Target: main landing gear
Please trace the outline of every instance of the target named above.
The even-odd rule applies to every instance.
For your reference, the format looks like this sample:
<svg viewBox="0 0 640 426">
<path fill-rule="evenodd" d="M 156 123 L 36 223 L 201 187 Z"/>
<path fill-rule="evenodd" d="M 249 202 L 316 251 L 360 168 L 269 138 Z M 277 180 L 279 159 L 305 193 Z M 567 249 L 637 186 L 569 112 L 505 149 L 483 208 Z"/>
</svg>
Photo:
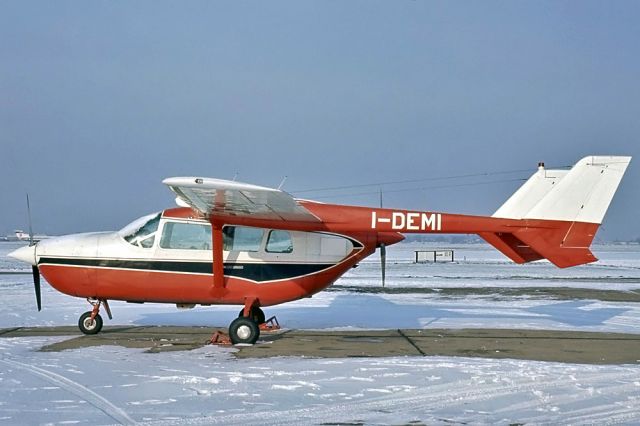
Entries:
<svg viewBox="0 0 640 426">
<path fill-rule="evenodd" d="M 245 307 L 240 311 L 238 317 L 230 323 L 228 332 L 228 336 L 218 330 L 211 338 L 211 344 L 253 344 L 258 340 L 261 331 L 271 331 L 280 329 L 279 323 L 274 316 L 265 321 L 265 315 L 261 308 L 257 306 L 251 306 L 248 311 L 249 316 L 245 316 Z"/>
<path fill-rule="evenodd" d="M 260 335 L 260 329 L 256 321 L 248 317 L 238 317 L 229 325 L 229 335 L 230 339 L 233 344 L 243 343 L 248 344 L 254 344 L 258 339 Z"/>
<path fill-rule="evenodd" d="M 243 308 L 239 313 L 238 317 L 229 325 L 229 337 L 232 343 L 235 344 L 240 343 L 253 344 L 257 341 L 260 335 L 260 324 L 265 324 L 265 315 L 261 308 L 256 306 L 252 306 L 249 311 L 249 317 L 245 316 L 245 309 Z"/>
<path fill-rule="evenodd" d="M 112 317 L 110 309 L 106 299 L 97 300 L 88 298 L 87 301 L 92 305 L 93 309 L 82 314 L 79 319 L 78 324 L 80 331 L 85 334 L 90 335 L 96 334 L 101 331 L 103 324 L 103 320 L 99 313 L 100 307 L 103 304 L 110 320 Z"/>
</svg>

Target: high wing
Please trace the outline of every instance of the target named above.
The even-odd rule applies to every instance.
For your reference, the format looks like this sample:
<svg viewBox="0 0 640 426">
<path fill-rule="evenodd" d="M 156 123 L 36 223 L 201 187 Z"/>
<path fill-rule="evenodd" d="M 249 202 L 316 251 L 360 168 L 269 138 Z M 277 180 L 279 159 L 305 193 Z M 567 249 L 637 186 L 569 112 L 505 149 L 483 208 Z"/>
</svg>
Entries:
<svg viewBox="0 0 640 426">
<path fill-rule="evenodd" d="M 182 202 L 208 217 L 250 217 L 256 219 L 284 221 L 321 222 L 318 218 L 296 202 L 291 195 L 281 190 L 238 182 L 218 179 L 189 177 L 175 177 L 162 180 L 177 196 L 177 202 Z"/>
</svg>

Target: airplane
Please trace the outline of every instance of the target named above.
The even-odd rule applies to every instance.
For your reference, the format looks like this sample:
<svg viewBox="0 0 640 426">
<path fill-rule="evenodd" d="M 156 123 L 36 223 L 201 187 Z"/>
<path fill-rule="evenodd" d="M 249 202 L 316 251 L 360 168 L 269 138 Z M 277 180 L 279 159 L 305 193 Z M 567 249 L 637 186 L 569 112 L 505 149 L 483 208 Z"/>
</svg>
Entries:
<svg viewBox="0 0 640 426">
<path fill-rule="evenodd" d="M 31 239 L 37 241 L 51 238 L 51 236 L 47 235 L 33 235 L 33 236 L 26 232 L 22 230 L 15 230 L 14 233 L 15 237 L 14 238 L 19 241 L 30 241 Z"/>
<path fill-rule="evenodd" d="M 175 194 L 178 207 L 145 216 L 117 231 L 68 235 L 31 243 L 12 252 L 9 256 L 32 265 L 37 306 L 41 311 L 40 274 L 57 290 L 68 295 L 87 299 L 93 308 L 80 316 L 78 326 L 84 334 L 97 334 L 104 322 L 99 313 L 101 307 L 112 317 L 108 301 L 171 303 L 180 308 L 191 308 L 197 305 L 241 305 L 239 316 L 231 322 L 228 332 L 231 343 L 255 343 L 265 322 L 263 308 L 311 296 L 329 286 L 359 262 L 380 248 L 383 283 L 386 247 L 402 241 L 406 233 L 476 234 L 518 264 L 546 259 L 561 269 L 597 261 L 589 248 L 631 159 L 627 156 L 589 156 L 580 160 L 569 170 L 547 170 L 541 162 L 536 172 L 491 216 L 482 216 L 330 204 L 295 198 L 282 190 L 225 180 L 195 177 L 173 177 L 163 181 Z"/>
</svg>

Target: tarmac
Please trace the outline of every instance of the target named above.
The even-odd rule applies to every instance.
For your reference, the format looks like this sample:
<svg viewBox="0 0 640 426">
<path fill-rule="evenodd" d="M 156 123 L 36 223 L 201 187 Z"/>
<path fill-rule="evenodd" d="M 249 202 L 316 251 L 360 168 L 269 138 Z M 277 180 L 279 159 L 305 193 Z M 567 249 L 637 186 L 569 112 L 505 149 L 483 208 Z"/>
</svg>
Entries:
<svg viewBox="0 0 640 426">
<path fill-rule="evenodd" d="M 405 329 L 385 330 L 313 331 L 284 329 L 270 332 L 262 332 L 260 339 L 255 345 L 236 345 L 233 355 L 238 358 L 298 357 L 321 358 L 423 356 L 445 356 L 499 358 L 591 364 L 640 364 L 640 335 L 631 334 L 566 331 L 495 329 Z M 115 345 L 130 348 L 144 349 L 151 353 L 192 350 L 209 344 L 213 332 L 224 328 L 159 326 L 106 326 L 98 335 L 83 336 L 76 327 L 61 327 L 24 327 L 0 329 L 0 338 L 12 338 L 42 336 L 68 336 L 68 338 L 42 347 L 40 351 L 62 351 L 94 346 Z"/>
</svg>

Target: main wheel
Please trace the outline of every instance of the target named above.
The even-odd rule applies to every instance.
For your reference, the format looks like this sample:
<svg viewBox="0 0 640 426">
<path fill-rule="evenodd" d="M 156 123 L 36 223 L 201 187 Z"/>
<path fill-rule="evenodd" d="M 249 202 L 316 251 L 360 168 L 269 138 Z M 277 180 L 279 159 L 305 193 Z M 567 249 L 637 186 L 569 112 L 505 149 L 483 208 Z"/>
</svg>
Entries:
<svg viewBox="0 0 640 426">
<path fill-rule="evenodd" d="M 252 307 L 251 310 L 250 314 L 250 318 L 254 320 L 258 325 L 264 323 L 266 318 L 264 313 L 262 309 L 258 307 Z M 242 309 L 239 313 L 238 317 L 244 317 L 244 309 Z"/>
<path fill-rule="evenodd" d="M 92 312 L 88 311 L 81 315 L 79 319 L 78 324 L 80 331 L 85 334 L 90 335 L 96 334 L 100 332 L 102 328 L 103 324 L 103 320 L 98 313 L 92 321 L 91 318 Z"/>
<path fill-rule="evenodd" d="M 258 339 L 260 334 L 260 330 L 256 322 L 249 318 L 243 317 L 238 317 L 229 325 L 229 335 L 233 344 L 243 343 L 250 344 L 254 344 Z"/>
</svg>

